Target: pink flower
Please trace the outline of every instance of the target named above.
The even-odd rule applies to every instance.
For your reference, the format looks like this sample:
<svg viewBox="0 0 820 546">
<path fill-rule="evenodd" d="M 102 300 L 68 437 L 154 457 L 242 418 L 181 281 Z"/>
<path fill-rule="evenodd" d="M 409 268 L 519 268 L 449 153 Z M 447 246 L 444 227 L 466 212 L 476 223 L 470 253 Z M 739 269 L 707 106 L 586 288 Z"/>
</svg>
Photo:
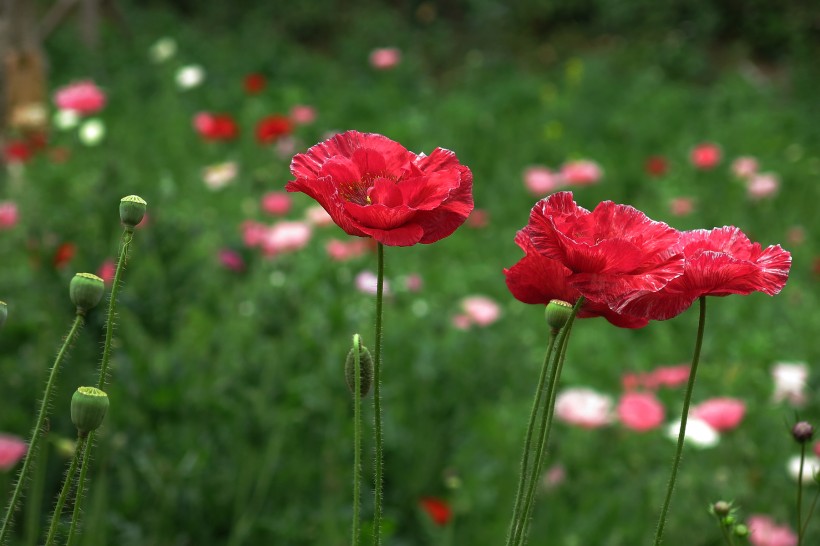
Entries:
<svg viewBox="0 0 820 546">
<path fill-rule="evenodd" d="M 758 162 L 755 158 L 747 156 L 743 156 L 735 159 L 731 165 L 731 171 L 734 176 L 741 179 L 747 179 L 757 173 L 758 166 Z"/>
<path fill-rule="evenodd" d="M 814 443 L 813 450 L 815 455 L 819 457 L 820 457 L 820 440 L 818 440 L 818 441 Z"/>
<path fill-rule="evenodd" d="M 690 364 L 683 364 L 674 366 L 660 366 L 650 373 L 644 385 L 648 388 L 656 388 L 661 387 L 674 388 L 686 384 L 689 378 Z"/>
<path fill-rule="evenodd" d="M 761 173 L 751 176 L 747 181 L 747 194 L 752 200 L 757 200 L 774 196 L 778 192 L 780 185 L 780 181 L 776 174 L 772 173 Z"/>
<path fill-rule="evenodd" d="M 7 471 L 14 467 L 26 453 L 27 449 L 27 444 L 21 439 L 15 436 L 4 434 L 0 434 L 0 471 Z"/>
<path fill-rule="evenodd" d="M 240 254 L 233 250 L 225 248 L 220 250 L 218 253 L 218 259 L 221 265 L 230 270 L 236 272 L 240 272 L 244 270 L 245 266 L 244 262 Z"/>
<path fill-rule="evenodd" d="M 664 420 L 665 412 L 662 404 L 652 392 L 627 392 L 621 398 L 617 408 L 617 412 L 620 420 L 623 425 L 633 430 L 641 432 L 651 430 L 660 426 Z"/>
<path fill-rule="evenodd" d="M 462 313 L 453 316 L 451 320 L 453 326 L 460 330 L 468 330 L 472 324 L 470 317 L 467 315 Z"/>
<path fill-rule="evenodd" d="M 574 186 L 585 186 L 595 184 L 602 178 L 603 174 L 602 170 L 598 164 L 590 160 L 579 160 L 565 163 L 561 169 L 561 176 L 565 183 Z"/>
<path fill-rule="evenodd" d="M 525 169 L 523 174 L 524 184 L 527 190 L 533 195 L 537 197 L 542 197 L 547 195 L 564 186 L 565 182 L 562 176 L 558 173 L 554 173 L 546 167 L 539 165 L 535 165 Z"/>
<path fill-rule="evenodd" d="M 805 390 L 808 378 L 808 367 L 805 363 L 799 362 L 780 362 L 775 364 L 772 370 L 772 376 L 775 388 L 773 398 L 774 402 L 777 403 L 787 400 L 791 405 L 800 406 L 804 404 L 806 399 Z"/>
<path fill-rule="evenodd" d="M 267 226 L 258 222 L 250 221 L 242 222 L 241 228 L 243 236 L 243 241 L 245 245 L 252 248 L 261 245 L 268 229 Z"/>
<path fill-rule="evenodd" d="M 401 60 L 401 53 L 399 49 L 395 48 L 377 48 L 372 51 L 369 58 L 369 61 L 372 67 L 379 70 L 388 70 L 393 68 L 399 64 Z"/>
<path fill-rule="evenodd" d="M 70 110 L 80 114 L 86 115 L 94 113 L 100 110 L 105 106 L 106 100 L 105 94 L 90 80 L 85 80 L 68 85 L 57 90 L 54 97 L 54 101 L 58 108 L 64 110 Z"/>
<path fill-rule="evenodd" d="M 767 516 L 763 515 L 751 515 L 747 521 L 747 525 L 750 531 L 749 540 L 753 546 L 796 546 L 798 543 L 798 536 L 787 526 L 779 526 L 775 524 L 774 520 Z"/>
<path fill-rule="evenodd" d="M 699 404 L 692 409 L 691 414 L 707 423 L 716 430 L 722 432 L 734 429 L 739 425 L 745 415 L 746 407 L 743 401 L 736 399 L 723 397 L 711 399 Z"/>
<path fill-rule="evenodd" d="M 113 280 L 116 273 L 116 262 L 112 259 L 106 259 L 100 266 L 97 272 L 97 276 L 103 279 L 106 284 L 110 284 Z"/>
<path fill-rule="evenodd" d="M 263 211 L 272 215 L 284 215 L 288 213 L 292 204 L 292 199 L 286 192 L 268 192 L 262 197 L 261 206 Z"/>
<path fill-rule="evenodd" d="M 690 154 L 690 162 L 697 168 L 703 170 L 709 170 L 717 166 L 721 160 L 722 154 L 720 147 L 712 143 L 702 143 L 694 147 Z"/>
<path fill-rule="evenodd" d="M 612 420 L 612 399 L 591 389 L 585 388 L 568 388 L 558 394 L 555 403 L 555 416 L 566 423 L 590 429 L 599 427 L 609 424 Z"/>
<path fill-rule="evenodd" d="M 294 105 L 290 111 L 290 118 L 293 123 L 297 125 L 305 125 L 314 122 L 317 116 L 315 108 L 307 105 Z"/>
<path fill-rule="evenodd" d="M 410 292 L 419 292 L 423 286 L 423 282 L 422 277 L 418 274 L 413 273 L 406 276 L 404 280 L 405 289 Z"/>
<path fill-rule="evenodd" d="M 694 211 L 694 199 L 690 197 L 678 197 L 680 198 L 675 198 L 670 201 L 670 211 L 672 215 L 680 217 L 687 216 Z"/>
<path fill-rule="evenodd" d="M 542 484 L 545 489 L 549 491 L 555 489 L 566 481 L 566 469 L 560 463 L 556 463 L 545 472 L 542 478 Z"/>
<path fill-rule="evenodd" d="M 338 239 L 333 239 L 328 242 L 325 247 L 327 253 L 332 260 L 337 261 L 346 261 L 361 256 L 367 252 L 368 248 L 367 240 L 358 238 L 347 241 L 343 241 Z"/>
<path fill-rule="evenodd" d="M 312 234 L 312 230 L 310 225 L 304 222 L 283 221 L 275 224 L 265 231 L 261 241 L 261 247 L 263 252 L 266 256 L 271 257 L 286 252 L 292 252 L 301 249 L 306 246 L 310 239 Z"/>
<path fill-rule="evenodd" d="M 469 318 L 471 323 L 483 327 L 487 326 L 498 320 L 501 314 L 501 308 L 496 302 L 489 298 L 484 296 L 471 296 L 461 300 L 461 306 L 464 312 Z"/>
<path fill-rule="evenodd" d="M 474 229 L 479 229 L 483 228 L 487 226 L 489 222 L 489 215 L 487 211 L 483 209 L 474 208 L 473 210 L 467 218 L 466 223 L 467 226 Z"/>
<path fill-rule="evenodd" d="M 305 215 L 306 221 L 313 226 L 319 227 L 333 225 L 333 219 L 321 205 L 314 205 L 305 210 Z"/>
<path fill-rule="evenodd" d="M 788 229 L 787 236 L 787 240 L 790 245 L 797 246 L 803 244 L 805 241 L 806 236 L 804 228 L 801 226 L 794 226 Z"/>
<path fill-rule="evenodd" d="M 358 291 L 367 294 L 375 295 L 377 292 L 377 284 L 378 280 L 377 275 L 370 271 L 366 270 L 359 273 L 355 278 L 355 285 Z M 383 288 L 383 292 L 386 296 L 390 291 L 389 282 L 385 278 Z"/>
<path fill-rule="evenodd" d="M 0 229 L 8 229 L 13 227 L 17 224 L 19 217 L 18 209 L 16 203 L 9 201 L 2 201 L 0 204 Z"/>
</svg>

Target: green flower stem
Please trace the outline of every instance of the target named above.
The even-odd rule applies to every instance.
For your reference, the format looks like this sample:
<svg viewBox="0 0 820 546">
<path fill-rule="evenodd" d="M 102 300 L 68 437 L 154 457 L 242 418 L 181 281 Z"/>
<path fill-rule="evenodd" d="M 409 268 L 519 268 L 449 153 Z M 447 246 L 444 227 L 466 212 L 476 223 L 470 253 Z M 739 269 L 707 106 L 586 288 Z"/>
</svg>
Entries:
<svg viewBox="0 0 820 546">
<path fill-rule="evenodd" d="M 94 433 L 93 431 L 88 434 L 86 441 L 86 451 L 83 458 L 79 477 L 77 483 L 74 508 L 72 514 L 72 521 L 66 543 L 66 546 L 71 546 L 73 542 L 76 531 L 78 527 L 80 510 L 81 510 L 82 500 L 85 490 L 85 481 L 88 465 L 89 458 L 88 454 L 93 444 L 93 439 Z"/>
<path fill-rule="evenodd" d="M 360 338 L 357 333 L 353 338 L 354 362 L 354 384 L 355 386 L 353 395 L 354 403 L 354 439 L 353 502 L 352 546 L 357 546 L 359 542 L 360 528 L 360 501 L 361 463 L 361 386 Z"/>
<path fill-rule="evenodd" d="M 798 546 L 802 546 L 803 542 L 804 530 L 802 520 L 802 503 L 803 481 L 803 476 L 805 456 L 806 441 L 801 441 L 801 453 L 799 470 L 798 474 L 797 495 L 797 518 L 798 540 Z"/>
<path fill-rule="evenodd" d="M 58 370 L 72 343 L 84 322 L 84 316 L 78 312 L 70 329 L 60 349 L 52 366 L 43 396 L 35 425 L 18 479 L 11 500 L 8 504 L 2 528 L 0 532 L 0 544 L 6 544 L 11 527 L 13 516 L 32 465 L 37 453 L 39 441 L 45 432 L 43 428 L 48 411 L 48 407 Z"/>
<path fill-rule="evenodd" d="M 558 347 L 553 358 L 553 363 L 547 389 L 547 395 L 540 425 L 537 446 L 536 459 L 531 472 L 523 511 L 521 515 L 520 525 L 514 538 L 514 545 L 523 545 L 527 541 L 529 524 L 534 506 L 535 494 L 540 475 L 552 425 L 554 413 L 554 407 L 558 386 L 570 335 L 575 318 L 585 299 L 581 296 L 574 306 L 566 325 L 561 329 L 556 343 Z"/>
<path fill-rule="evenodd" d="M 804 520 L 802 529 L 800 531 L 800 536 L 803 536 L 809 521 L 811 518 L 815 509 L 817 502 L 819 496 L 820 498 L 820 489 L 817 489 L 808 513 L 806 519 Z"/>
<path fill-rule="evenodd" d="M 694 353 L 685 395 L 681 418 L 681 422 L 676 451 L 674 457 L 667 491 L 659 519 L 653 546 L 659 546 L 662 541 L 663 533 L 679 466 L 682 455 L 686 427 L 689 411 L 701 350 L 705 326 L 706 310 L 706 296 L 699 297 L 700 308 L 699 321 Z"/>
<path fill-rule="evenodd" d="M 734 540 L 732 538 L 732 534 L 728 530 L 728 526 L 724 524 L 721 517 L 716 515 L 717 520 L 725 543 L 729 546 L 735 546 Z"/>
<path fill-rule="evenodd" d="M 113 281 L 109 302 L 106 324 L 106 333 L 101 364 L 98 386 L 99 390 L 105 390 L 105 385 L 107 378 L 107 371 L 110 359 L 111 348 L 111 344 L 113 336 L 113 327 L 115 320 L 115 311 L 121 276 L 123 270 L 128 257 L 128 248 L 133 239 L 133 228 L 126 227 L 122 236 L 121 248 Z"/>
<path fill-rule="evenodd" d="M 525 484 L 529 473 L 529 458 L 532 447 L 532 438 L 540 406 L 552 354 L 556 339 L 556 330 L 551 330 L 549 337 L 549 343 L 541 369 L 539 379 L 534 398 L 524 444 L 518 485 L 512 518 L 510 524 L 506 545 L 511 546 L 513 538 L 521 524 L 520 518 L 524 497 Z"/>
<path fill-rule="evenodd" d="M 377 282 L 376 305 L 376 315 L 373 382 L 374 386 L 374 417 L 375 439 L 375 481 L 373 533 L 373 546 L 379 546 L 381 542 L 381 520 L 383 496 L 383 442 L 380 385 L 383 302 L 384 272 L 384 245 L 379 241 L 377 248 Z"/>
<path fill-rule="evenodd" d="M 78 460 L 81 459 L 85 447 L 86 437 L 79 436 L 72 460 L 64 479 L 63 486 L 53 513 L 51 523 L 46 541 L 45 546 L 51 546 L 54 542 L 57 530 L 65 502 L 72 485 L 77 468 Z"/>
</svg>

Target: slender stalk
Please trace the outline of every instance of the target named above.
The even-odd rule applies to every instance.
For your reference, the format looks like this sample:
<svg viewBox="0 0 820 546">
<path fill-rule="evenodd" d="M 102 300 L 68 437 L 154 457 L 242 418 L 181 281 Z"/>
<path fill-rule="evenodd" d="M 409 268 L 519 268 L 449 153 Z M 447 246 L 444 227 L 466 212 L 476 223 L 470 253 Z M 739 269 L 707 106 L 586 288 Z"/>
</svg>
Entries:
<svg viewBox="0 0 820 546">
<path fill-rule="evenodd" d="M 94 432 L 93 431 L 88 434 L 86 441 L 86 451 L 83 458 L 79 477 L 77 481 L 77 486 L 75 496 L 75 502 L 72 514 L 72 521 L 66 543 L 66 546 L 71 546 L 78 526 L 82 502 L 82 498 L 85 491 L 85 480 L 88 466 L 89 452 L 92 446 Z"/>
<path fill-rule="evenodd" d="M 65 502 L 74 480 L 74 475 L 76 472 L 78 464 L 78 460 L 82 458 L 85 446 L 86 436 L 79 436 L 77 443 L 69 468 L 65 476 L 63 486 L 53 513 L 51 523 L 46 541 L 45 546 L 51 546 L 54 542 L 57 530 Z"/>
<path fill-rule="evenodd" d="M 106 323 L 106 332 L 98 384 L 99 390 L 105 390 L 105 383 L 107 379 L 107 371 L 110 359 L 112 341 L 115 318 L 115 311 L 121 276 L 124 266 L 127 261 L 129 244 L 133 241 L 133 228 L 126 227 L 123 233 L 120 254 L 118 260 L 109 301 Z"/>
<path fill-rule="evenodd" d="M 377 248 L 377 278 L 376 315 L 373 382 L 374 382 L 374 403 L 375 453 L 375 480 L 373 534 L 373 545 L 377 546 L 381 545 L 381 520 L 383 497 L 383 443 L 380 386 L 382 330 L 384 276 L 384 245 L 379 242 Z"/>
<path fill-rule="evenodd" d="M 801 536 L 805 534 L 806 527 L 808 526 L 808 523 L 812 516 L 815 509 L 817 502 L 819 496 L 820 498 L 820 488 L 816 492 L 806 518 L 803 523 L 803 527 L 799 530 Z"/>
<path fill-rule="evenodd" d="M 653 546 L 659 546 L 662 541 L 663 533 L 680 462 L 682 455 L 686 427 L 689 411 L 700 355 L 705 326 L 706 308 L 706 297 L 702 295 L 699 299 L 700 307 L 699 322 L 694 352 L 682 410 L 681 423 L 667 491 L 659 519 Z"/>
<path fill-rule="evenodd" d="M 541 369 L 531 411 L 528 427 L 526 432 L 521 464 L 520 473 L 513 513 L 508 533 L 506 545 L 511 546 L 513 537 L 521 523 L 520 518 L 524 497 L 525 485 L 529 472 L 529 458 L 532 447 L 532 438 L 540 406 L 552 354 L 556 339 L 556 330 L 551 330 L 549 337 L 549 343 Z"/>
<path fill-rule="evenodd" d="M 73 341 L 84 322 L 84 317 L 81 313 L 77 313 L 70 329 L 60 349 L 52 366 L 43 396 L 35 425 L 18 479 L 12 496 L 7 508 L 2 528 L 0 532 L 0 545 L 7 542 L 14 514 L 33 462 L 37 455 L 38 445 L 41 438 L 45 433 L 44 426 L 52 391 L 54 386 L 56 376 L 62 361 L 66 355 Z"/>
<path fill-rule="evenodd" d="M 546 399 L 540 424 L 535 463 L 531 472 L 523 511 L 521 515 L 521 523 L 513 543 L 518 546 L 526 543 L 529 530 L 529 524 L 534 506 L 534 501 L 538 480 L 540 475 L 552 425 L 554 413 L 554 407 L 558 385 L 568 345 L 569 338 L 575 318 L 585 299 L 581 296 L 574 306 L 566 325 L 561 330 L 556 343 L 558 347 L 554 357 L 554 361 L 550 375 Z"/>
<path fill-rule="evenodd" d="M 802 546 L 804 533 L 802 518 L 802 503 L 803 481 L 803 476 L 806 445 L 806 441 L 801 441 L 801 455 L 798 475 L 797 496 L 797 518 L 798 540 L 798 546 Z"/>
<path fill-rule="evenodd" d="M 716 515 L 717 520 L 725 543 L 729 546 L 735 546 L 734 539 L 733 541 L 732 536 L 728 530 L 728 526 L 724 524 L 721 517 Z"/>
<path fill-rule="evenodd" d="M 360 350 L 360 338 L 357 333 L 353 338 L 354 360 L 354 391 L 353 395 L 354 403 L 354 439 L 353 504 L 352 546 L 357 546 L 359 542 L 360 528 L 360 501 L 361 463 L 361 373 Z"/>
</svg>

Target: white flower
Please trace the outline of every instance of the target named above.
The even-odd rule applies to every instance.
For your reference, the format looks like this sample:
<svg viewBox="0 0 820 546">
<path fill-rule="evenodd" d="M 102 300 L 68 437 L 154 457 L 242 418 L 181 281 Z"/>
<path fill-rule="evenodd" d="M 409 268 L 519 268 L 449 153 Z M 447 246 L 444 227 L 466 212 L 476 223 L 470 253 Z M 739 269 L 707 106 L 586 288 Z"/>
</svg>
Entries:
<svg viewBox="0 0 820 546">
<path fill-rule="evenodd" d="M 184 90 L 194 88 L 202 84 L 205 78 L 205 73 L 203 68 L 198 65 L 187 65 L 179 69 L 176 74 L 176 82 L 179 87 Z"/>
<path fill-rule="evenodd" d="M 820 472 L 820 458 L 812 455 L 809 455 L 804 458 L 802 483 L 809 483 L 813 481 L 815 473 Z M 800 455 L 795 455 L 788 460 L 787 469 L 790 476 L 797 482 L 800 472 Z"/>
<path fill-rule="evenodd" d="M 799 406 L 805 402 L 805 396 L 804 392 L 808 377 L 808 367 L 806 363 L 802 362 L 780 362 L 775 364 L 772 370 L 772 377 L 775 385 L 775 389 L 772 400 L 776 403 L 786 400 L 792 405 Z"/>
<path fill-rule="evenodd" d="M 208 188 L 215 191 L 223 188 L 233 181 L 237 175 L 238 171 L 238 165 L 234 162 L 226 162 L 205 167 L 202 174 L 204 182 Z"/>
<path fill-rule="evenodd" d="M 72 129 L 78 125 L 80 119 L 78 113 L 73 110 L 67 110 L 61 109 L 56 111 L 53 117 L 53 122 L 56 127 L 61 130 L 67 130 Z"/>
<path fill-rule="evenodd" d="M 151 46 L 149 50 L 149 56 L 152 61 L 156 63 L 161 63 L 169 59 L 174 56 L 177 50 L 177 44 L 172 38 L 166 37 L 160 39 Z"/>
<path fill-rule="evenodd" d="M 706 422 L 700 419 L 690 416 L 687 421 L 687 425 L 685 435 L 685 441 L 690 442 L 694 447 L 705 448 L 713 447 L 719 443 L 720 437 L 719 433 L 711 426 Z M 666 432 L 668 437 L 673 440 L 677 441 L 680 430 L 680 420 L 668 425 Z"/>
<path fill-rule="evenodd" d="M 91 118 L 86 121 L 80 126 L 79 133 L 79 137 L 82 143 L 88 146 L 94 146 L 100 143 L 104 139 L 106 130 L 102 120 L 95 118 Z"/>
</svg>

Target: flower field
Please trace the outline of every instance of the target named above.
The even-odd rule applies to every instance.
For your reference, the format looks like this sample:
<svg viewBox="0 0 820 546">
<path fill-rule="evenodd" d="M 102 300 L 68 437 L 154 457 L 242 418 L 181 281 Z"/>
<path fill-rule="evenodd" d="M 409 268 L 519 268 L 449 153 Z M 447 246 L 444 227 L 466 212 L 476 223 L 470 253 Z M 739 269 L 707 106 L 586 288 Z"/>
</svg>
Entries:
<svg viewBox="0 0 820 546">
<path fill-rule="evenodd" d="M 818 317 L 820 269 L 820 144 L 814 40 L 770 62 L 730 42 L 714 48 L 677 42 L 676 49 L 583 27 L 515 39 L 510 13 L 496 35 L 477 35 L 446 8 L 427 1 L 414 8 L 362 6 L 339 16 L 347 32 L 331 32 L 328 17 L 303 6 L 283 16 L 274 6 L 187 14 L 183 2 L 123 3 L 124 21 L 104 20 L 100 48 L 85 50 L 73 24 L 63 24 L 43 42 L 48 68 L 43 118 L 22 115 L 3 135 L 0 173 L 0 321 L 0 491 L 10 500 L 28 451 L 33 462 L 2 542 L 16 546 L 54 542 L 86 545 L 346 545 L 355 537 L 384 546 L 530 544 L 554 546 L 626 546 L 653 544 L 662 512 L 663 545 L 820 545 L 820 519 L 810 516 L 820 489 L 820 437 L 797 422 L 820 424 Z M 546 350 L 556 342 L 556 387 L 545 391 L 546 451 L 523 449 Z M 356 333 L 374 356 L 376 380 L 354 407 L 351 339 Z M 103 425 L 78 429 L 75 392 L 82 384 L 90 397 L 106 395 Z M 82 498 L 68 488 L 62 518 L 51 519 L 71 462 L 89 466 Z M 98 306 L 77 303 L 76 273 L 87 273 L 93 300 L 99 279 L 106 292 Z M 35 450 L 31 433 L 55 359 L 60 362 Z M 689 410 L 674 492 L 666 497 L 685 403 Z M 557 298 L 565 318 L 557 327 L 545 320 L 545 306 Z M 116 310 L 106 313 L 115 277 L 120 279 Z M 83 515 L 76 537 L 71 515 Z M 383 503 L 372 492 L 383 482 Z"/>
</svg>

